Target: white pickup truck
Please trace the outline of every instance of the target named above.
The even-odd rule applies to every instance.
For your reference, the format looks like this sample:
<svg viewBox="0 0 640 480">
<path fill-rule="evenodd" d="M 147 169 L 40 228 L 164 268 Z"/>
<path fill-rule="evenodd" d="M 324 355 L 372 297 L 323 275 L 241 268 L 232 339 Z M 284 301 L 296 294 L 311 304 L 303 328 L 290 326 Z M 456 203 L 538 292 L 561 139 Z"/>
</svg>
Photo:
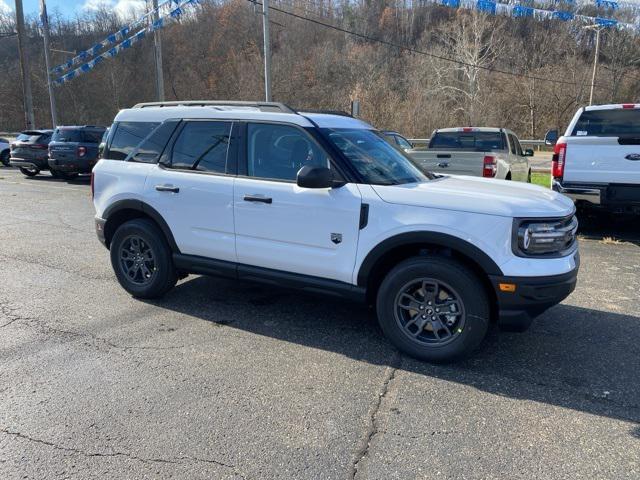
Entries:
<svg viewBox="0 0 640 480">
<path fill-rule="evenodd" d="M 553 189 L 572 198 L 578 206 L 594 207 L 608 210 L 615 213 L 640 213 L 640 104 L 615 104 L 583 107 L 576 112 L 564 135 L 557 139 L 557 131 L 548 131 L 545 141 L 549 144 L 555 144 L 552 163 Z"/>
<path fill-rule="evenodd" d="M 473 176 L 530 182 L 531 172 L 528 157 L 533 155 L 533 150 L 528 149 L 523 151 L 517 137 L 513 132 L 503 128 L 473 127 L 461 127 L 434 130 L 427 149 L 416 149 L 406 150 L 407 154 L 424 170 L 438 173 Z"/>
</svg>

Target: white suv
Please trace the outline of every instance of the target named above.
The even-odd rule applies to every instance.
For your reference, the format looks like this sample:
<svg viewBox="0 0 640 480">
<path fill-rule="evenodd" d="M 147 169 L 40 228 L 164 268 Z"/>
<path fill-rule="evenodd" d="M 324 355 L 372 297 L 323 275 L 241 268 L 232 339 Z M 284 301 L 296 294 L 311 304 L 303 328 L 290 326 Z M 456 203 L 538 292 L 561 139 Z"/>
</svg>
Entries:
<svg viewBox="0 0 640 480">
<path fill-rule="evenodd" d="M 110 250 L 112 264 L 120 284 L 135 297 L 160 297 L 189 273 L 214 275 L 275 284 L 358 299 L 375 305 L 382 330 L 397 347 L 413 356 L 433 361 L 453 360 L 474 350 L 485 336 L 491 319 L 507 329 L 524 330 L 536 315 L 567 297 L 575 287 L 579 262 L 574 206 L 570 199 L 541 187 L 477 178 L 425 174 L 371 126 L 359 120 L 335 114 L 297 112 L 282 104 L 253 102 L 203 102 L 144 103 L 118 113 L 108 136 L 103 156 L 94 169 L 92 180 L 98 237 Z"/>
</svg>

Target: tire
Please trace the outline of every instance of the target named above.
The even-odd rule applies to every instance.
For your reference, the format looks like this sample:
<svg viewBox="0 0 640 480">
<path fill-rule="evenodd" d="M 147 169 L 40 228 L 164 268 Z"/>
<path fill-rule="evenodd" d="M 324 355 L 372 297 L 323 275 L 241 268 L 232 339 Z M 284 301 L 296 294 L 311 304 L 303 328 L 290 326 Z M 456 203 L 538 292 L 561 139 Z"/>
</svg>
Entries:
<svg viewBox="0 0 640 480">
<path fill-rule="evenodd" d="M 458 261 L 446 257 L 435 256 L 431 257 L 414 257 L 401 262 L 386 275 L 378 291 L 376 305 L 379 324 L 387 337 L 402 352 L 419 359 L 439 363 L 449 362 L 468 356 L 477 349 L 486 335 L 489 325 L 490 309 L 488 296 L 480 279 L 468 268 Z M 436 308 L 448 308 L 451 315 L 436 312 Z M 452 298 L 458 301 L 454 306 Z M 439 290 L 434 288 L 437 283 Z"/>
<path fill-rule="evenodd" d="M 19 167 L 20 171 L 26 176 L 31 177 L 37 176 L 39 172 L 40 174 L 40 170 L 36 169 L 29 169 L 25 167 Z"/>
<path fill-rule="evenodd" d="M 56 170 L 52 169 L 50 169 L 50 173 L 53 178 L 61 178 L 60 172 Z"/>
<path fill-rule="evenodd" d="M 110 245 L 110 254 L 112 266 L 120 285 L 133 296 L 139 298 L 159 298 L 175 286 L 177 279 L 177 273 L 174 267 L 170 248 L 161 230 L 151 221 L 147 219 L 134 219 L 123 224 L 116 230 Z M 148 260 L 151 256 L 152 262 Z M 151 252 L 150 257 L 147 252 Z"/>
<path fill-rule="evenodd" d="M 5 166 L 8 167 L 10 166 L 10 154 L 9 150 L 4 150 L 0 155 L 0 163 Z"/>
</svg>

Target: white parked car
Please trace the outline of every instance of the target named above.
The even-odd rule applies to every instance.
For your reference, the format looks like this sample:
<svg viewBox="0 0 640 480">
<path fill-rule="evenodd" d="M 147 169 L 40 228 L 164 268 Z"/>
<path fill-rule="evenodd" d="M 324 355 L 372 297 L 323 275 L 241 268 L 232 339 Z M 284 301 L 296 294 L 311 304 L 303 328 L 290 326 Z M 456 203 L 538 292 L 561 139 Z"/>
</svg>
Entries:
<svg viewBox="0 0 640 480">
<path fill-rule="evenodd" d="M 528 158 L 534 154 L 532 149 L 523 150 L 517 137 L 512 131 L 501 128 L 478 127 L 440 128 L 434 131 L 428 145 L 428 149 L 420 149 L 406 150 L 409 155 L 422 168 L 428 171 L 447 174 L 465 175 L 527 182 L 531 182 L 531 169 Z"/>
<path fill-rule="evenodd" d="M 616 213 L 640 213 L 640 104 L 616 104 L 583 107 L 577 111 L 563 136 L 556 140 L 558 132 L 552 131 L 547 133 L 547 143 L 555 145 L 552 163 L 553 189 L 573 198 L 578 205 L 603 209 Z"/>
<path fill-rule="evenodd" d="M 162 297 L 181 277 L 193 273 L 264 282 L 355 299 L 375 305 L 382 330 L 397 347 L 414 356 L 433 361 L 450 360 L 468 354 L 480 344 L 492 319 L 505 328 L 523 330 L 534 317 L 566 297 L 575 287 L 579 263 L 574 205 L 568 198 L 541 187 L 476 178 L 425 174 L 369 124 L 353 118 L 330 114 L 297 112 L 282 104 L 235 102 L 169 102 L 139 105 L 118 114 L 109 133 L 102 158 L 93 170 L 92 181 L 98 238 L 110 249 L 112 266 L 121 285 L 136 298 Z"/>
</svg>

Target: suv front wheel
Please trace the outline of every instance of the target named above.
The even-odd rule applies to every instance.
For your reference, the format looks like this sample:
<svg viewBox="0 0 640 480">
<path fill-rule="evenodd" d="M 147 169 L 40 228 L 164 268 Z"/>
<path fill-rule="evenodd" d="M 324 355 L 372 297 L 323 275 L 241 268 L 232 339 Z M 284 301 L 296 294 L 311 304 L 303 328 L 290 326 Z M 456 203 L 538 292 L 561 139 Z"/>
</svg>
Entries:
<svg viewBox="0 0 640 480">
<path fill-rule="evenodd" d="M 390 271 L 381 284 L 377 297 L 377 314 L 382 329 L 391 342 L 402 351 L 419 359 L 436 362 L 447 362 L 469 355 L 480 345 L 488 330 L 490 311 L 488 297 L 480 280 L 471 270 L 461 263 L 448 257 L 435 256 L 410 258 L 400 263 Z"/>
<path fill-rule="evenodd" d="M 162 232 L 152 221 L 145 219 L 134 219 L 123 224 L 118 228 L 113 236 L 110 246 L 111 263 L 117 278 L 122 287 L 132 295 L 139 298 L 154 298 L 161 297 L 177 283 L 177 276 L 171 256 L 171 250 Z"/>
</svg>

